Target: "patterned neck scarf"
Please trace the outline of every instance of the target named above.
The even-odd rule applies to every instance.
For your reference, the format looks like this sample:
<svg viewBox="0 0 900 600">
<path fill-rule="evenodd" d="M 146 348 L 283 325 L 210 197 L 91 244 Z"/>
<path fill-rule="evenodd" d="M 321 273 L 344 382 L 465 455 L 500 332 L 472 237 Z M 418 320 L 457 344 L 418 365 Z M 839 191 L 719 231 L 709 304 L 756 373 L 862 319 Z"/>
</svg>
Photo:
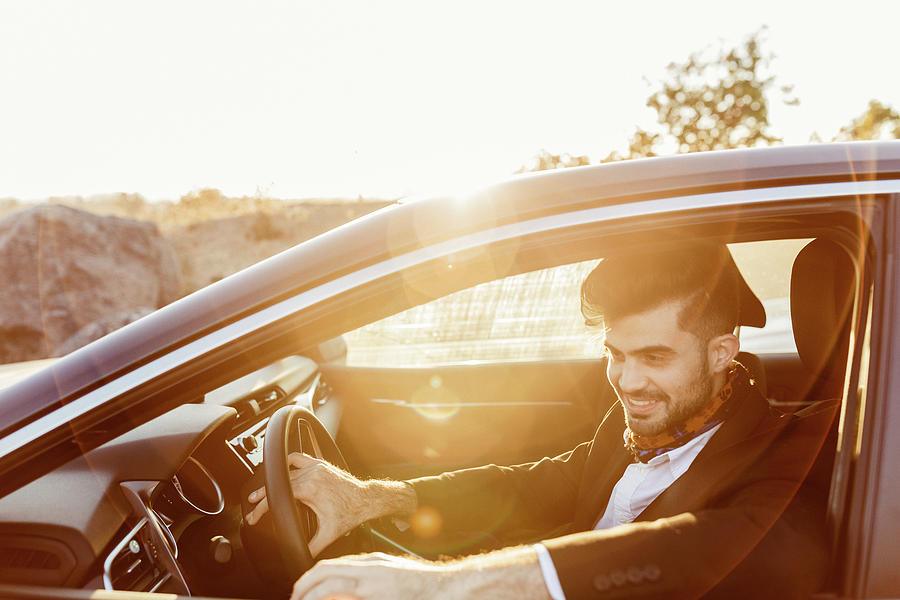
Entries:
<svg viewBox="0 0 900 600">
<path fill-rule="evenodd" d="M 626 427 L 624 435 L 626 447 L 639 462 L 646 463 L 655 457 L 682 446 L 699 435 L 708 431 L 725 420 L 733 410 L 735 404 L 732 400 L 740 394 L 736 393 L 750 387 L 751 383 L 748 373 L 741 364 L 734 362 L 729 370 L 726 383 L 716 396 L 707 405 L 684 421 L 656 435 L 648 436 L 637 434 Z"/>
</svg>

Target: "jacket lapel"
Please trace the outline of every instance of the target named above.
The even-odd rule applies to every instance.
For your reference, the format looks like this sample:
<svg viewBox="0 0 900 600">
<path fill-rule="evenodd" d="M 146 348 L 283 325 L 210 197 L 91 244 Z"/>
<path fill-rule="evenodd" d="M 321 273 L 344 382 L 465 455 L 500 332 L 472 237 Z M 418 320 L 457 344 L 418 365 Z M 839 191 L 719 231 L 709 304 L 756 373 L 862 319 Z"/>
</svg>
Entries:
<svg viewBox="0 0 900 600">
<path fill-rule="evenodd" d="M 589 458 L 584 470 L 573 525 L 575 531 L 583 531 L 592 529 L 605 509 L 614 487 L 632 460 L 630 454 L 624 447 L 624 414 L 620 403 L 616 402 L 606 415 L 596 433 Z"/>
<path fill-rule="evenodd" d="M 744 399 L 738 411 L 727 420 L 698 455 L 688 470 L 644 510 L 637 520 L 646 521 L 689 511 L 708 505 L 710 498 L 733 478 L 737 476 L 769 446 L 788 419 L 770 414 L 767 401 L 754 388 L 753 392 Z"/>
</svg>

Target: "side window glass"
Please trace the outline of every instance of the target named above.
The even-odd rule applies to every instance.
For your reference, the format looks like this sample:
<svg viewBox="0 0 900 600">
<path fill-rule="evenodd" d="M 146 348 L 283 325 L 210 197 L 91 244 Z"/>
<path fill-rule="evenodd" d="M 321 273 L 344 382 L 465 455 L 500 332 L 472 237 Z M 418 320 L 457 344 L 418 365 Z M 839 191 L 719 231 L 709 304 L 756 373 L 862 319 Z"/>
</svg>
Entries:
<svg viewBox="0 0 900 600">
<path fill-rule="evenodd" d="M 367 367 L 413 367 L 485 362 L 594 359 L 602 356 L 602 348 L 585 330 L 579 306 L 580 284 L 599 261 L 592 260 L 517 275 L 477 285 L 367 325 L 343 335 L 347 345 L 346 365 Z M 790 277 L 793 260 L 810 239 L 789 239 L 730 244 L 729 248 L 745 279 L 764 305 L 767 315 L 767 326 L 761 329 L 746 327 L 741 330 L 741 348 L 756 353 L 796 352 L 790 317 Z"/>
<path fill-rule="evenodd" d="M 740 336 L 742 350 L 759 354 L 770 353 L 796 353 L 796 347 L 793 335 L 790 312 L 790 277 L 794 260 L 800 251 L 812 239 L 786 239 L 732 244 L 728 245 L 737 265 L 748 284 L 760 299 L 766 311 L 767 319 L 766 327 L 762 328 L 743 327 Z"/>
<path fill-rule="evenodd" d="M 347 345 L 347 364 L 352 366 L 407 367 L 487 362 L 550 360 L 567 360 L 600 357 L 601 349 L 586 333 L 580 310 L 580 287 L 582 281 L 599 261 L 595 260 L 555 267 L 488 282 L 463 290 L 370 324 L 344 335 Z"/>
</svg>

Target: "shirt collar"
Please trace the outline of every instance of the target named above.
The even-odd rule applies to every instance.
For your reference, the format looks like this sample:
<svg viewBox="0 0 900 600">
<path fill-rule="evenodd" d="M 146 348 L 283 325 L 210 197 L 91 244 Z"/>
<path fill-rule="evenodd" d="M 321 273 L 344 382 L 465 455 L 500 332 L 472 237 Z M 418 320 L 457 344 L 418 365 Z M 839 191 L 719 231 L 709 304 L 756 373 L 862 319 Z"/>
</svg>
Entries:
<svg viewBox="0 0 900 600">
<path fill-rule="evenodd" d="M 720 423 L 709 430 L 697 436 L 685 444 L 653 458 L 646 464 L 651 467 L 660 466 L 667 463 L 671 472 L 673 479 L 676 479 L 686 472 L 696 457 L 705 446 L 711 437 L 720 429 L 722 424 Z"/>
</svg>

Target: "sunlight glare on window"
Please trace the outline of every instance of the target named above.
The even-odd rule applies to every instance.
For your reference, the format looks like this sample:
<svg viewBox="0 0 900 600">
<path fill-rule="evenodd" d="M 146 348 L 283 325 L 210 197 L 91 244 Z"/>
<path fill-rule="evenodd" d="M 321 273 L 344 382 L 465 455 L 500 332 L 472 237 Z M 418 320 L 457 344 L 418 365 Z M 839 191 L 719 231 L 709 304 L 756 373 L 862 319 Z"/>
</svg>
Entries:
<svg viewBox="0 0 900 600">
<path fill-rule="evenodd" d="M 363 327 L 345 335 L 348 347 L 347 364 L 359 366 L 419 366 L 481 362 L 499 362 L 541 360 L 569 360 L 600 356 L 596 345 L 585 330 L 579 304 L 581 282 L 598 261 L 588 261 L 518 275 L 474 286 Z"/>
</svg>

